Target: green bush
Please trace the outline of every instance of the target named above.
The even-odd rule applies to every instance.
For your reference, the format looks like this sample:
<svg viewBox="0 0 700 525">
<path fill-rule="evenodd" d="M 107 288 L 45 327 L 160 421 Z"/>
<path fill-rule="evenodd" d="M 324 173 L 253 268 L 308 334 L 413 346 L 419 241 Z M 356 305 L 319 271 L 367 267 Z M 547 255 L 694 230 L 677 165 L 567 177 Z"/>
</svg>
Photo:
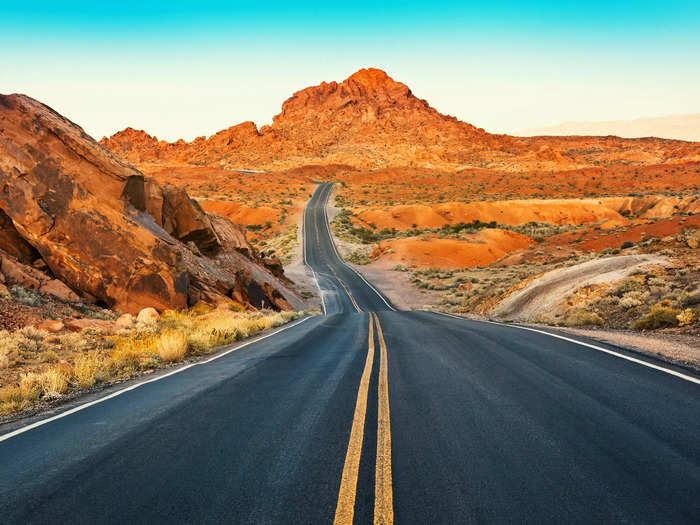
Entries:
<svg viewBox="0 0 700 525">
<path fill-rule="evenodd" d="M 667 327 L 678 326 L 678 321 L 677 317 L 682 311 L 666 306 L 654 305 L 648 313 L 633 323 L 633 328 L 640 330 L 652 330 Z"/>
<path fill-rule="evenodd" d="M 564 320 L 564 324 L 567 326 L 602 326 L 604 323 L 603 319 L 597 314 L 589 311 L 583 308 L 578 308 L 571 311 Z"/>
</svg>

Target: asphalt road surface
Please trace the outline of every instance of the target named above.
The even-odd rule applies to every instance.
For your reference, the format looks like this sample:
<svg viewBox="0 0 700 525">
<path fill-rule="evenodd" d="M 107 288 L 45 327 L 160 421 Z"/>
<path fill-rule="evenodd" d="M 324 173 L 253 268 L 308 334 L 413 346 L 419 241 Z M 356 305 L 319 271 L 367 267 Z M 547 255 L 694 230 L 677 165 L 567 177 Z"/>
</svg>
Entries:
<svg viewBox="0 0 700 525">
<path fill-rule="evenodd" d="M 305 211 L 305 258 L 316 274 L 323 295 L 325 315 L 309 318 L 208 361 L 121 392 L 117 387 L 65 408 L 46 424 L 39 419 L 0 428 L 0 523 L 521 523 L 700 523 L 700 380 L 693 373 L 601 344 L 511 326 L 466 320 L 429 312 L 400 312 L 338 258 L 329 235 L 325 207 L 331 185 L 320 185 Z"/>
</svg>

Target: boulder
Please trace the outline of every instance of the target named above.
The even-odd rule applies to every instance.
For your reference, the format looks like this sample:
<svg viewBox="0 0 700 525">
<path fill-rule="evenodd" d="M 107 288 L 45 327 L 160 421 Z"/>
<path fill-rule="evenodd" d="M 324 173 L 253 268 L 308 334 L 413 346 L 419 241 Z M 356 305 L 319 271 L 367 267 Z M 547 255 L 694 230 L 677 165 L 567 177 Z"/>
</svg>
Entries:
<svg viewBox="0 0 700 525">
<path fill-rule="evenodd" d="M 168 184 L 162 186 L 163 198 L 163 229 L 184 243 L 193 242 L 202 253 L 212 255 L 216 253 L 221 247 L 219 241 L 207 215 L 202 209 L 198 203 L 189 197 L 184 188 Z"/>
<path fill-rule="evenodd" d="M 125 329 L 129 329 L 133 328 L 134 324 L 134 317 L 130 314 L 123 314 L 115 321 L 115 325 L 118 330 Z"/>
<path fill-rule="evenodd" d="M 269 257 L 262 260 L 262 264 L 274 275 L 279 278 L 285 278 L 284 273 L 284 267 L 282 263 L 278 257 L 274 256 L 273 257 Z"/>
<path fill-rule="evenodd" d="M 157 321 L 160 317 L 159 313 L 153 307 L 149 307 L 141 310 L 138 314 L 136 320 L 140 323 L 152 323 Z"/>
<path fill-rule="evenodd" d="M 62 282 L 56 279 L 54 279 L 42 284 L 39 289 L 40 292 L 51 295 L 65 302 L 77 302 L 81 299 L 71 289 Z"/>
<path fill-rule="evenodd" d="M 38 290 L 41 285 L 41 272 L 30 267 L 22 264 L 10 257 L 0 254 L 0 269 L 5 277 L 7 282 L 11 284 L 16 284 L 26 288 Z"/>
<path fill-rule="evenodd" d="M 215 213 L 209 213 L 208 218 L 224 252 L 228 252 L 237 251 L 252 259 L 256 259 L 256 253 L 254 249 L 247 240 L 245 230 L 242 226 L 232 222 L 227 218 Z"/>
<path fill-rule="evenodd" d="M 43 330 L 50 333 L 55 333 L 63 331 L 65 327 L 64 323 L 60 320 L 46 320 L 36 326 L 39 330 Z"/>
</svg>

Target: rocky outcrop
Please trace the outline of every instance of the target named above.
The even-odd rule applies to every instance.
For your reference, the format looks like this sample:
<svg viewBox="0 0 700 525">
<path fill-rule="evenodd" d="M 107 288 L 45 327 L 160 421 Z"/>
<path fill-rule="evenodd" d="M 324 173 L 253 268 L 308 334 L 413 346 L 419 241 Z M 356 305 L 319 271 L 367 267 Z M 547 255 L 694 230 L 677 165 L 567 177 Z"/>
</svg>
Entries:
<svg viewBox="0 0 700 525">
<path fill-rule="evenodd" d="M 100 146 L 79 127 L 39 102 L 23 95 L 0 96 L 0 247 L 24 264 L 39 261 L 51 276 L 85 298 L 92 299 L 117 310 L 134 313 L 145 307 L 182 308 L 203 299 L 236 296 L 252 298 L 246 303 L 256 307 L 288 308 L 288 304 L 262 283 L 250 282 L 240 266 L 221 264 L 213 258 L 226 251 L 206 213 L 180 187 L 160 185 Z"/>
<path fill-rule="evenodd" d="M 7 284 L 20 286 L 38 291 L 45 294 L 51 295 L 65 302 L 76 302 L 80 300 L 79 296 L 61 281 L 43 271 L 27 265 L 16 259 L 11 255 L 5 252 L 0 251 L 0 273 Z"/>
<path fill-rule="evenodd" d="M 171 143 L 160 141 L 144 132 L 129 128 L 101 140 L 102 144 L 121 157 L 137 164 L 204 165 L 228 168 L 286 169 L 311 164 L 345 164 L 360 168 L 376 168 L 409 166 L 455 170 L 490 168 L 508 172 L 531 170 L 570 170 L 610 164 L 656 164 L 700 161 L 700 144 L 652 138 L 624 139 L 617 137 L 517 137 L 493 134 L 438 111 L 412 93 L 408 86 L 394 80 L 381 70 L 370 68 L 358 71 L 342 82 L 325 82 L 299 91 L 283 103 L 281 112 L 273 118 L 273 124 L 259 129 L 250 121 L 219 132 L 209 138 L 199 137 L 190 143 L 182 140 Z"/>
</svg>

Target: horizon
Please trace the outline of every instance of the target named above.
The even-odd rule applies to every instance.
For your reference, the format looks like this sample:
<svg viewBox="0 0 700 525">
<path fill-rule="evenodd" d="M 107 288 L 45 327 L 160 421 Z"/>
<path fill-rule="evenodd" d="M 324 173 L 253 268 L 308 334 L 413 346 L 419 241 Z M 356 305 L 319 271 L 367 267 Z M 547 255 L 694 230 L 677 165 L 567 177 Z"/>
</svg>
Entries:
<svg viewBox="0 0 700 525">
<path fill-rule="evenodd" d="M 368 3 L 324 5 L 316 2 L 295 9 L 278 3 L 253 7 L 237 4 L 218 4 L 197 10 L 179 3 L 157 3 L 144 7 L 128 1 L 116 6 L 97 6 L 82 1 L 56 7 L 43 4 L 39 15 L 35 6 L 10 5 L 0 23 L 0 46 L 14 50 L 0 73 L 3 93 L 23 93 L 45 103 L 78 123 L 97 140 L 130 126 L 169 142 L 211 135 L 239 122 L 252 121 L 259 127 L 270 123 L 285 100 L 297 91 L 322 82 L 341 81 L 363 67 L 378 67 L 439 111 L 494 133 L 510 133 L 573 122 L 616 121 L 700 113 L 700 72 L 688 68 L 700 51 L 695 29 L 700 21 L 700 5 L 684 1 L 668 10 L 662 2 L 633 3 L 626 1 L 582 6 L 503 2 L 492 7 L 436 2 L 426 7 L 403 7 L 395 3 L 375 7 Z"/>
</svg>

